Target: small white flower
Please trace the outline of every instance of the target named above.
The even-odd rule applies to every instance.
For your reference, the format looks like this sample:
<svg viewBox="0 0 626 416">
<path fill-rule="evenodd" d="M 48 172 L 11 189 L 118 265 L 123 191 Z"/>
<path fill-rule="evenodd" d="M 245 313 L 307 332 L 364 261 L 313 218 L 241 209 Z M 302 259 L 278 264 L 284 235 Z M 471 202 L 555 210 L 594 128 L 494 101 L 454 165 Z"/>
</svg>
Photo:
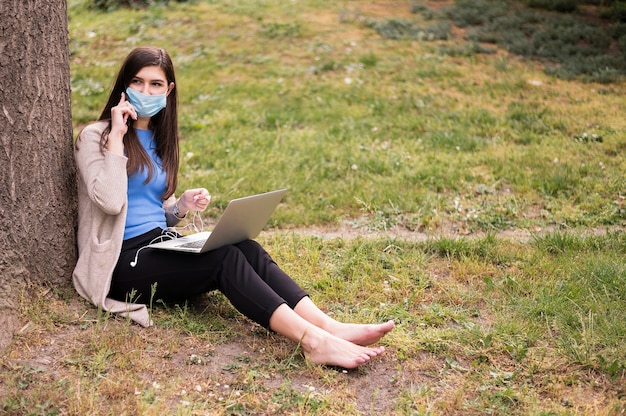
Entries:
<svg viewBox="0 0 626 416">
<path fill-rule="evenodd" d="M 348 77 L 344 78 L 344 83 L 348 85 L 350 85 L 352 82 L 353 81 L 351 77 Z"/>
<path fill-rule="evenodd" d="M 453 201 L 454 202 L 454 206 L 455 210 L 459 211 L 459 213 L 462 209 L 460 202 L 460 198 L 459 197 L 455 197 Z"/>
<path fill-rule="evenodd" d="M 195 389 L 197 392 L 201 392 L 202 390 L 202 389 L 201 385 L 197 385 L 196 384 Z"/>
<path fill-rule="evenodd" d="M 356 164 L 352 164 L 354 165 L 351 165 L 351 169 L 354 170 L 358 170 L 358 166 Z"/>
</svg>

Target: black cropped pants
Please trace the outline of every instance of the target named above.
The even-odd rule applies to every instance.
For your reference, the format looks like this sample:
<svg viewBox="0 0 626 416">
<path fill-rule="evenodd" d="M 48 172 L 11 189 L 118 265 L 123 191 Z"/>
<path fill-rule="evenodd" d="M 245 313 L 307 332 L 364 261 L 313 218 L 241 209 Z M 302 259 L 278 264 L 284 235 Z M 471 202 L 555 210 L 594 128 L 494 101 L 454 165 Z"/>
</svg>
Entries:
<svg viewBox="0 0 626 416">
<path fill-rule="evenodd" d="M 149 244 L 161 235 L 162 230 L 156 229 L 145 234 L 124 241 L 120 257 L 114 271 L 109 296 L 114 299 L 125 301 L 131 300 L 135 303 L 149 303 L 153 286 L 156 282 L 153 300 L 163 299 L 165 301 L 181 300 L 214 290 L 221 291 L 237 310 L 262 326 L 269 329 L 269 320 L 275 310 L 281 305 L 286 303 L 292 309 L 307 294 L 275 263 L 267 252 L 255 241 L 247 240 L 237 244 L 226 246 L 201 254 L 168 251 L 150 248 Z"/>
</svg>

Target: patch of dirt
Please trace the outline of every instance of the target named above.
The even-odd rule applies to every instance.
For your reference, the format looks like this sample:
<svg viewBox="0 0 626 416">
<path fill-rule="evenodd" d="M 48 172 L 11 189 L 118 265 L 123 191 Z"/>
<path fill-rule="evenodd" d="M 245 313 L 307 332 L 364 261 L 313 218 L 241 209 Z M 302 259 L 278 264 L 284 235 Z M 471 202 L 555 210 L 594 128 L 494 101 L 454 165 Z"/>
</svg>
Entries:
<svg viewBox="0 0 626 416">
<path fill-rule="evenodd" d="M 430 240 L 442 238 L 484 238 L 489 234 L 502 239 L 524 243 L 528 243 L 532 238 L 539 237 L 557 231 L 565 231 L 582 235 L 592 235 L 597 236 L 604 235 L 609 232 L 624 231 L 624 227 L 617 226 L 575 229 L 559 226 L 550 226 L 532 229 L 508 229 L 490 233 L 482 231 L 471 232 L 452 224 L 440 227 L 431 231 L 415 231 L 399 226 L 384 230 L 376 230 L 364 228 L 352 227 L 346 224 L 335 226 L 328 226 L 286 229 L 276 229 L 263 231 L 263 235 L 270 235 L 284 233 L 291 233 L 328 239 L 338 238 L 343 239 L 367 238 L 378 239 L 392 239 L 410 242 L 424 242 Z"/>
<path fill-rule="evenodd" d="M 241 392 L 258 389 L 262 396 L 293 390 L 305 396 L 327 398 L 339 391 L 348 399 L 354 399 L 360 413 L 366 414 L 375 413 L 390 414 L 399 389 L 408 389 L 419 376 L 417 368 L 404 367 L 392 351 L 354 370 L 315 366 L 305 361 L 297 346 L 277 334 L 268 332 L 239 315 L 228 317 L 229 327 L 226 336 L 207 334 L 208 339 L 185 333 L 182 328 L 168 328 L 166 322 L 151 328 L 141 328 L 120 318 L 112 318 L 98 323 L 97 313 L 90 304 L 78 298 L 66 302 L 53 299 L 55 315 L 60 319 L 53 327 L 46 327 L 30 322 L 24 324 L 0 361 L 5 376 L 0 377 L 0 397 L 9 397 L 12 389 L 6 377 L 10 374 L 23 384 L 22 394 L 28 395 L 32 387 L 36 393 L 46 385 L 51 385 L 51 395 L 60 394 L 54 390 L 61 380 L 66 380 L 69 388 L 80 388 L 81 378 L 97 369 L 96 377 L 102 378 L 98 391 L 111 407 L 127 409 L 135 406 L 134 402 L 152 394 L 169 402 L 172 410 L 183 401 L 230 400 Z M 102 368 L 96 368 L 104 350 L 111 354 Z M 221 306 L 217 305 L 208 313 L 217 313 Z M 131 376 L 128 371 L 129 365 L 136 368 Z M 200 300 L 200 310 L 206 301 Z M 49 298 L 56 298 L 51 294 L 45 294 Z M 82 395 L 94 393 L 86 390 Z"/>
</svg>

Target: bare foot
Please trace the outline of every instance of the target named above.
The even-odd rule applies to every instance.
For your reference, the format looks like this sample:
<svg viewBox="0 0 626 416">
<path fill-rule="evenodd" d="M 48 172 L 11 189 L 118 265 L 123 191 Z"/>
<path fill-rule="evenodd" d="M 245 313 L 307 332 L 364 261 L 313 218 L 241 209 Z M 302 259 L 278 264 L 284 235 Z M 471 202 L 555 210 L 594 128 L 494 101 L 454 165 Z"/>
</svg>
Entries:
<svg viewBox="0 0 626 416">
<path fill-rule="evenodd" d="M 301 343 L 305 356 L 313 363 L 321 365 L 332 365 L 351 369 L 367 362 L 371 359 L 384 353 L 384 347 L 372 347 L 374 348 L 360 346 L 335 336 L 322 330 L 313 327 L 308 330 L 302 338 Z"/>
<path fill-rule="evenodd" d="M 382 324 L 355 324 L 341 323 L 334 329 L 329 331 L 334 335 L 355 344 L 363 346 L 368 346 L 377 342 L 395 327 L 395 323 L 391 320 Z"/>
</svg>

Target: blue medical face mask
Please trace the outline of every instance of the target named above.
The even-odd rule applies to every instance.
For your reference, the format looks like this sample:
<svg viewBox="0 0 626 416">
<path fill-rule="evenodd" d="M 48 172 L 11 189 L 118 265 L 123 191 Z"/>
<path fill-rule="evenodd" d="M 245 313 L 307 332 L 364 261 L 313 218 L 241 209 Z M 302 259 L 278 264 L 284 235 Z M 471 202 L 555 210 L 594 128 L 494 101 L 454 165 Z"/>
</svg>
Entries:
<svg viewBox="0 0 626 416">
<path fill-rule="evenodd" d="M 166 107 L 167 98 L 166 94 L 151 95 L 145 94 L 128 87 L 126 90 L 126 94 L 131 105 L 135 108 L 138 117 L 145 118 L 154 116 Z"/>
</svg>

